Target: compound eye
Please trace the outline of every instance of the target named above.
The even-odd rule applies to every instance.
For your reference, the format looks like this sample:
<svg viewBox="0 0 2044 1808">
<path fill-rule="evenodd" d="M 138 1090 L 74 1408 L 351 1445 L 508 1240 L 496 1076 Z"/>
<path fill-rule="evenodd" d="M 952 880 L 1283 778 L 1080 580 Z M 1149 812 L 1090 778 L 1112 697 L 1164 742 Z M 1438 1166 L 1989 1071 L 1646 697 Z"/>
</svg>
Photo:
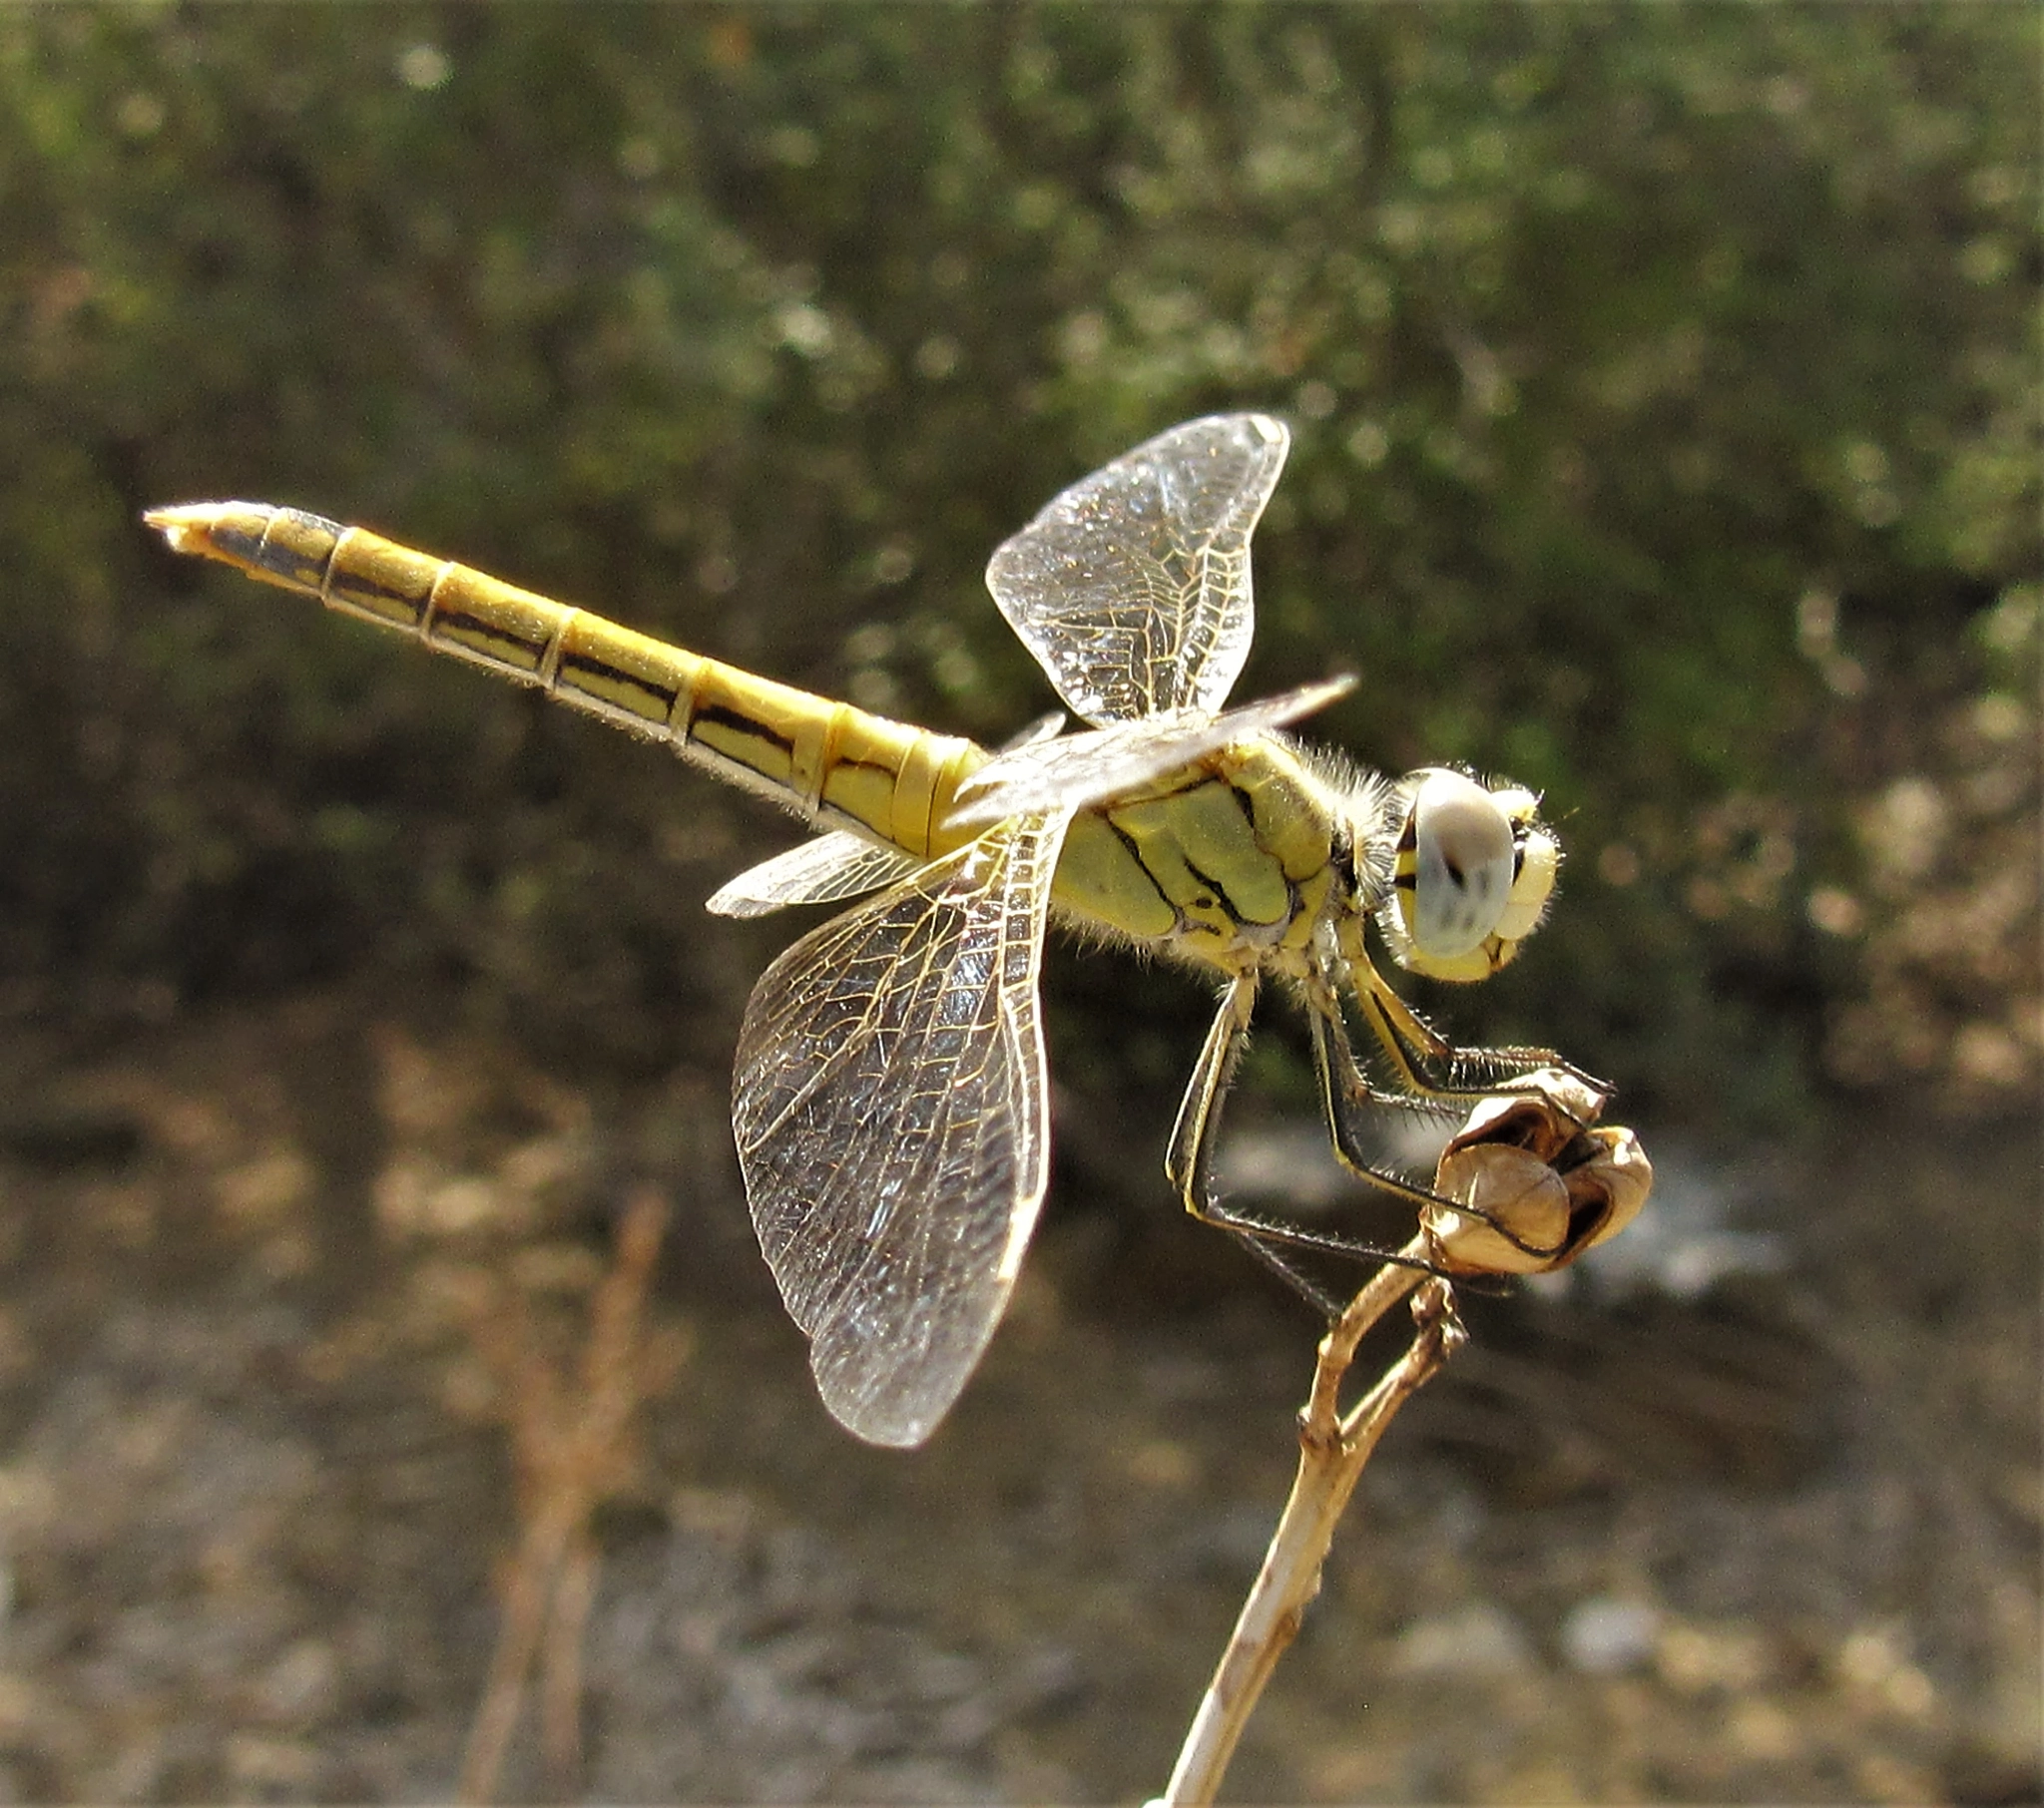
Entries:
<svg viewBox="0 0 2044 1808">
<path fill-rule="evenodd" d="M 1490 792 L 1460 773 L 1435 768 L 1421 779 L 1413 804 L 1414 870 L 1407 927 L 1418 952 L 1430 958 L 1448 959 L 1475 951 L 1496 931 L 1512 894 L 1516 871 L 1512 821 Z"/>
</svg>

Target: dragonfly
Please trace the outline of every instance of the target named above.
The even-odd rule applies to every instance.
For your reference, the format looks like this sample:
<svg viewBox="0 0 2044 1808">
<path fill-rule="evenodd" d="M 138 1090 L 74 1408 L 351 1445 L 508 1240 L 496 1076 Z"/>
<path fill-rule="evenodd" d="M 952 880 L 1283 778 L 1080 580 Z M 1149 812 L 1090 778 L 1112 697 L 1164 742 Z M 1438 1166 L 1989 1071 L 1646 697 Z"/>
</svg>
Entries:
<svg viewBox="0 0 2044 1808">
<path fill-rule="evenodd" d="M 1395 966 L 1437 981 L 1478 982 L 1508 964 L 1545 915 L 1561 856 L 1530 789 L 1437 765 L 1391 780 L 1296 741 L 1285 730 L 1351 687 L 1341 677 L 1226 708 L 1254 638 L 1251 538 L 1285 464 L 1288 429 L 1264 413 L 1230 413 L 1176 425 L 1065 490 L 995 552 L 985 576 L 994 601 L 1081 728 L 1056 715 L 1000 750 L 903 723 L 734 668 L 371 533 L 295 509 L 237 502 L 158 508 L 144 517 L 178 552 L 204 556 L 544 691 L 794 810 L 814 837 L 737 877 L 707 902 L 729 917 L 859 900 L 782 952 L 750 995 L 735 1056 L 733 1126 L 753 1222 L 829 1413 L 860 1439 L 903 1448 L 925 1442 L 965 1387 L 1003 1314 L 1047 1190 L 1051 1129 L 1039 981 L 1050 921 L 1192 967 L 1218 984 L 1219 1004 L 1168 1145 L 1166 1173 L 1193 1215 L 1234 1232 L 1320 1305 L 1330 1297 L 1299 1267 L 1305 1251 L 1381 1257 L 1368 1243 L 1231 1206 L 1212 1178 L 1221 1111 L 1264 985 L 1281 986 L 1303 1007 L 1335 1154 L 1362 1178 L 1424 1207 L 1442 1202 L 1377 1157 L 1367 1125 L 1383 1109 L 1447 1112 L 1542 1070 L 1560 1069 L 1605 1092 L 1545 1049 L 1459 1049 L 1420 1018 L 1385 981 L 1365 939 L 1371 927 Z M 1369 1032 L 1360 1059 L 1349 1013 Z"/>
</svg>

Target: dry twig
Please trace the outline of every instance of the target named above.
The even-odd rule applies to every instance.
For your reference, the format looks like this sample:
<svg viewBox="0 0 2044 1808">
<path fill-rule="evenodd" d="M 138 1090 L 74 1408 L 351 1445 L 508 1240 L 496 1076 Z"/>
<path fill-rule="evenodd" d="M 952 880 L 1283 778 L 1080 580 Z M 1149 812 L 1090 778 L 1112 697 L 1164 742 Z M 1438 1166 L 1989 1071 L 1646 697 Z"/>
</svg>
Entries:
<svg viewBox="0 0 2044 1808">
<path fill-rule="evenodd" d="M 1242 1731 L 1315 1593 L 1336 1524 L 1392 1416 L 1466 1339 L 1455 1313 L 1449 1273 L 1525 1273 L 1560 1267 L 1627 1224 L 1645 1202 L 1652 1171 L 1629 1130 L 1591 1128 L 1603 1101 L 1568 1076 L 1542 1073 L 1479 1105 L 1440 1158 L 1434 1190 L 1462 1208 L 1428 1207 L 1418 1236 L 1368 1280 L 1321 1341 L 1309 1401 L 1299 1417 L 1300 1456 L 1292 1490 L 1227 1649 L 1192 1724 L 1163 1799 L 1173 1807 L 1214 1802 Z M 1413 1343 L 1350 1411 L 1342 1413 L 1338 1396 L 1361 1339 L 1396 1302 L 1415 1291 Z"/>
</svg>

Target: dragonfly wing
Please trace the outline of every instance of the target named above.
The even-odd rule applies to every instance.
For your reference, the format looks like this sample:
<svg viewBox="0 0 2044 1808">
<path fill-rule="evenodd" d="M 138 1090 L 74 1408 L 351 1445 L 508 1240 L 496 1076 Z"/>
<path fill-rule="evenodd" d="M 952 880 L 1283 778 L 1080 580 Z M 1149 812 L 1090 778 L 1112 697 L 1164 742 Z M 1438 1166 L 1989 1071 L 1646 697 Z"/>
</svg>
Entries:
<svg viewBox="0 0 2044 1808">
<path fill-rule="evenodd" d="M 1044 714 L 1005 741 L 996 752 L 1003 753 L 1017 750 L 1055 738 L 1063 733 L 1068 723 L 1066 713 L 1060 708 Z"/>
<path fill-rule="evenodd" d="M 837 902 L 860 896 L 906 878 L 922 864 L 912 856 L 848 832 L 829 831 L 738 874 L 705 902 L 711 914 L 739 918 L 755 917 L 794 905 Z"/>
<path fill-rule="evenodd" d="M 756 1229 L 790 1314 L 811 1339 L 811 1363 L 825 1406 L 854 1434 L 875 1443 L 908 1447 L 923 1442 L 962 1389 L 1001 1317 L 1042 1200 L 1048 1172 L 1048 1111 L 1037 985 L 1052 877 L 1068 814 L 1010 821 L 804 937 L 769 967 L 748 1004 L 736 1065 L 734 1127 Z"/>
<path fill-rule="evenodd" d="M 949 823 L 964 826 L 1050 809 L 1080 810 L 1122 796 L 1220 749 L 1315 711 L 1353 686 L 1353 678 L 1344 677 L 1314 683 L 1217 715 L 1194 710 L 1118 724 L 1019 747 L 997 757 L 962 783 Z"/>
<path fill-rule="evenodd" d="M 994 554 L 986 580 L 1002 612 L 1073 711 L 1098 724 L 1184 708 L 1218 711 L 1242 670 L 1254 633 L 1249 540 L 1278 478 L 1288 447 L 1288 429 L 1271 416 L 1240 414 L 1197 419 L 1155 437 L 1061 494 Z"/>
</svg>

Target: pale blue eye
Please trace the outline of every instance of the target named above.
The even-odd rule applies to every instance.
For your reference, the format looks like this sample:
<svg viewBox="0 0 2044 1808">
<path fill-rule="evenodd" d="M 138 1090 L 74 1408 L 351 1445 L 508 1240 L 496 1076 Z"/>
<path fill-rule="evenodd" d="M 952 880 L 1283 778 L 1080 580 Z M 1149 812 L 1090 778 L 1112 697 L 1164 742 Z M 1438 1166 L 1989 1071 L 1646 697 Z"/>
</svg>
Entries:
<svg viewBox="0 0 2044 1808">
<path fill-rule="evenodd" d="M 1458 773 L 1436 769 L 1422 781 L 1414 805 L 1415 855 L 1412 936 L 1420 951 L 1435 958 L 1449 958 L 1474 951 L 1495 931 L 1511 896 L 1516 857 L 1509 818 L 1487 790 Z"/>
</svg>

